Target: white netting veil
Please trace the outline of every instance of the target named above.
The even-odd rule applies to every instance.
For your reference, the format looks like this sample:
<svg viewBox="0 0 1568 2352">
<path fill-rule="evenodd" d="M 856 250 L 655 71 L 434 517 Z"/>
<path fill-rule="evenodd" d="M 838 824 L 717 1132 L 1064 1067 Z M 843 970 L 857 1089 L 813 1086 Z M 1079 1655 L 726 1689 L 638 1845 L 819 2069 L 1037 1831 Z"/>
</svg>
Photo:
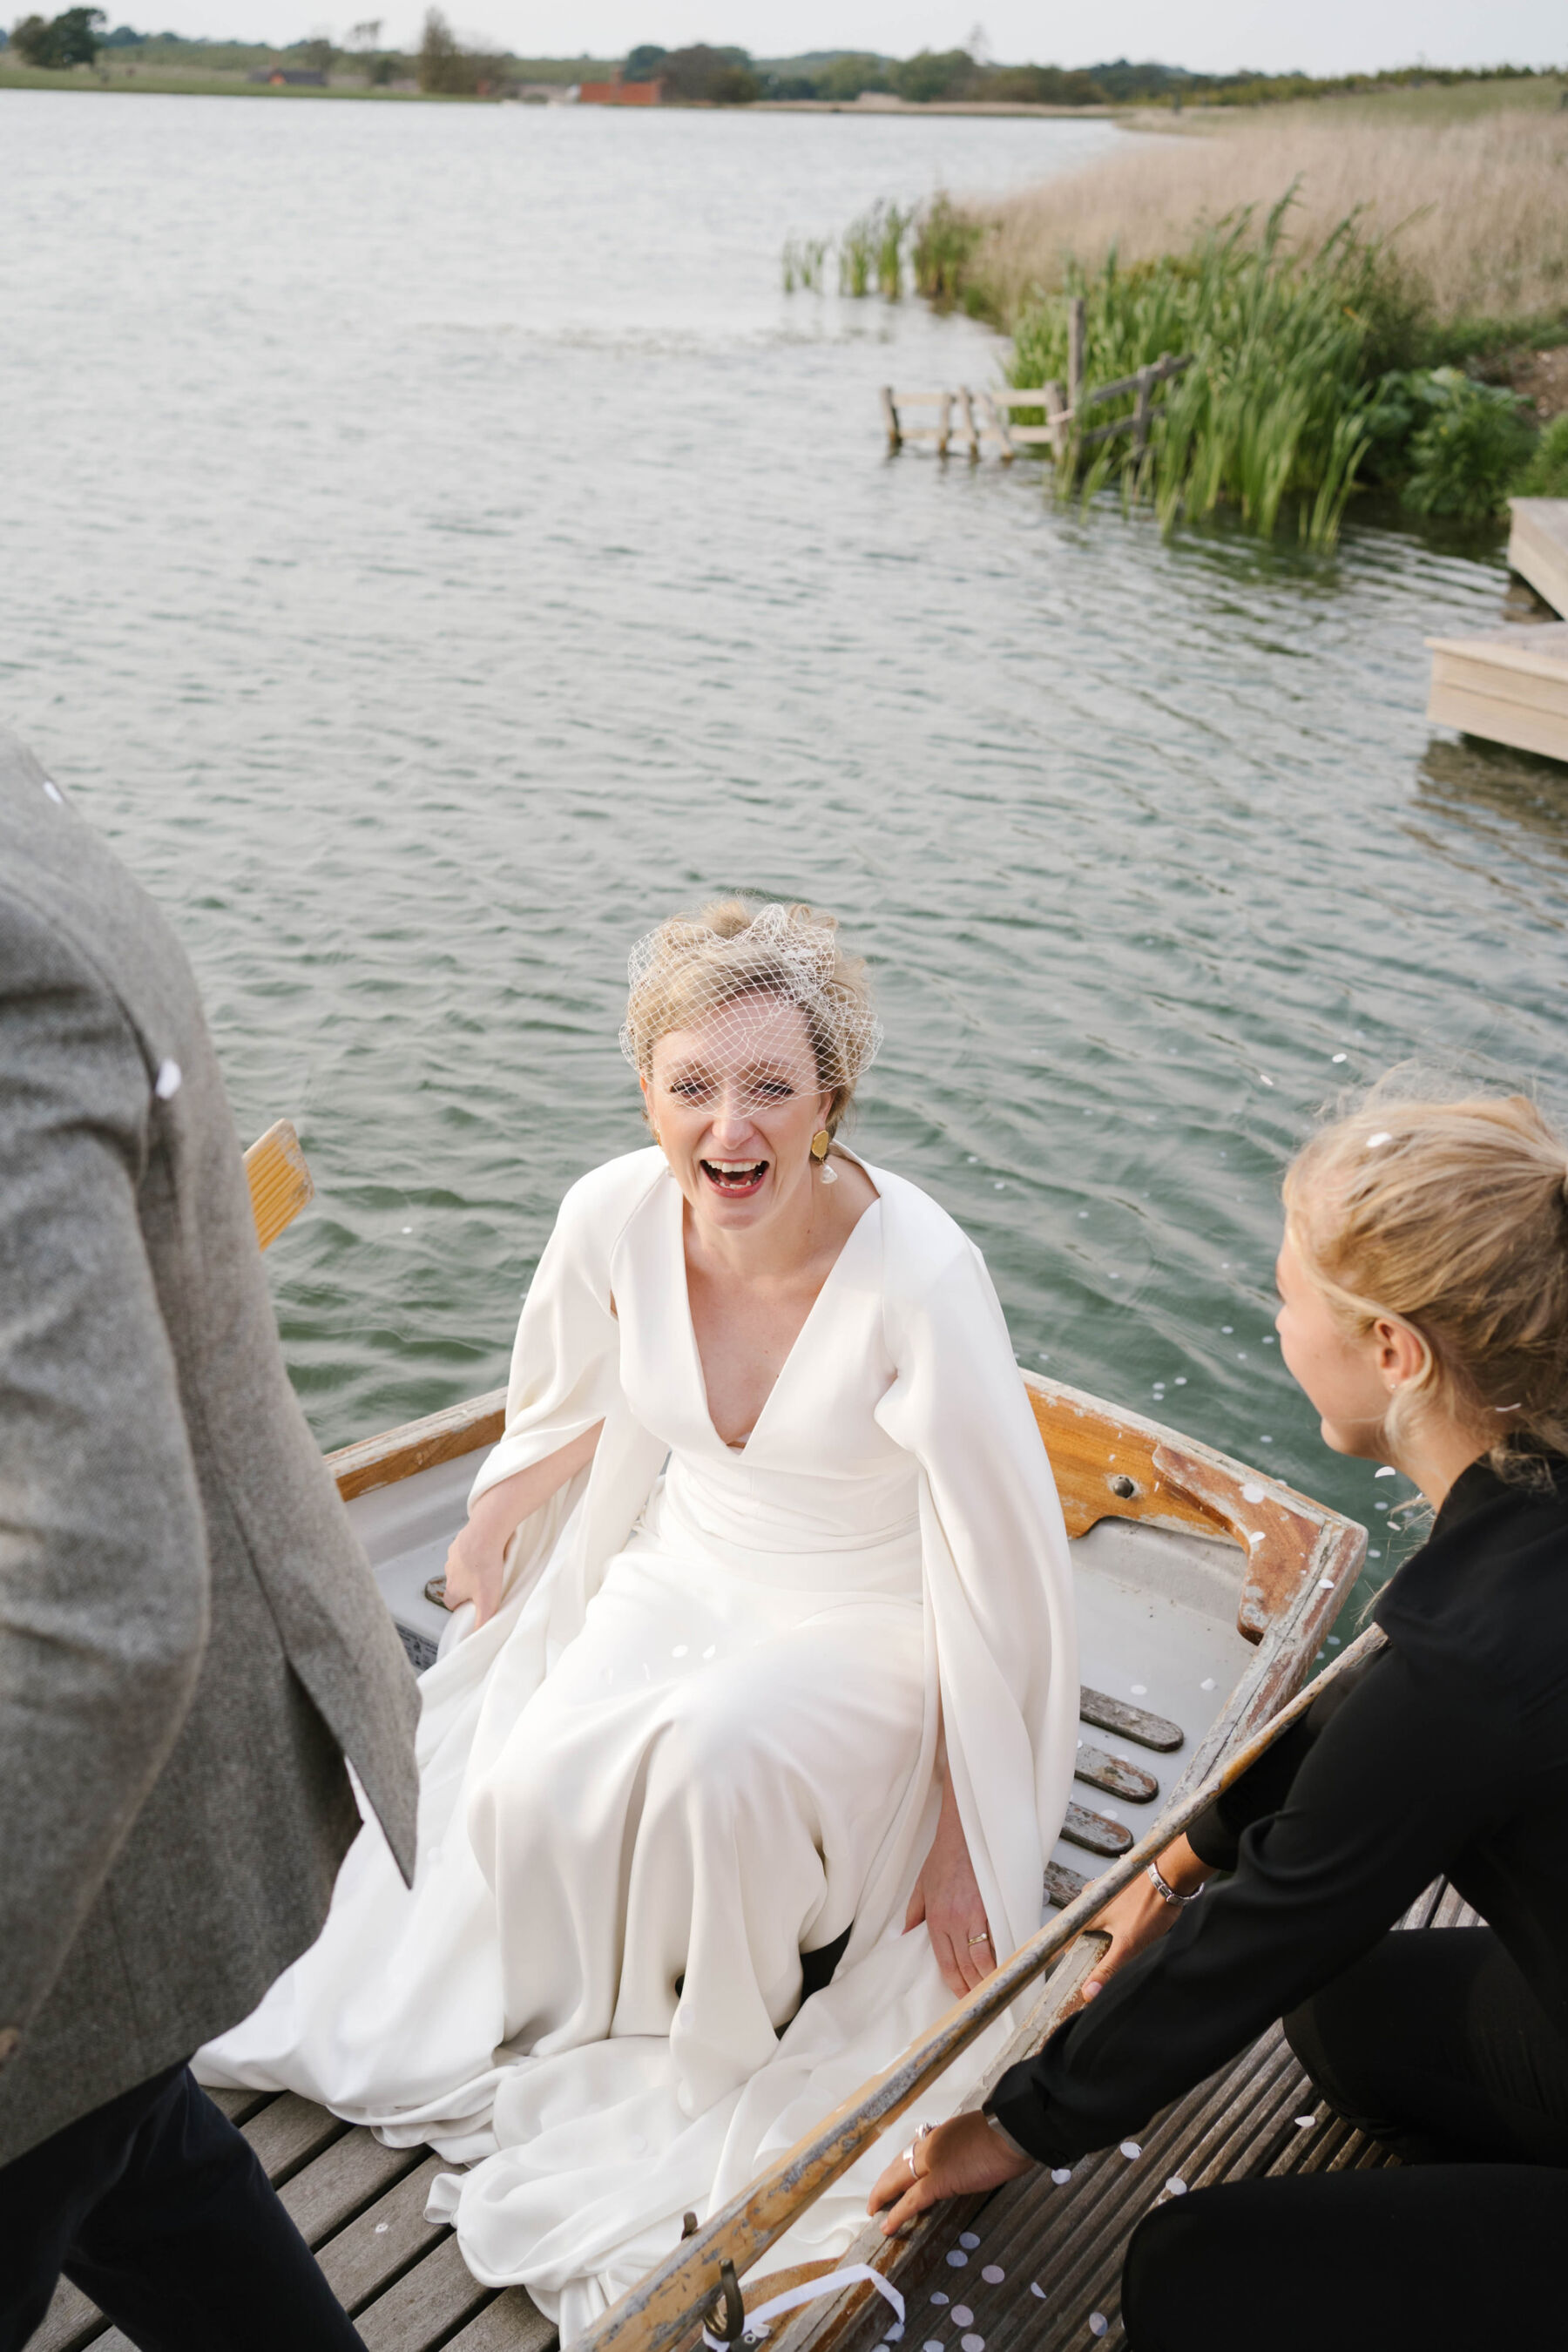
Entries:
<svg viewBox="0 0 1568 2352">
<path fill-rule="evenodd" d="M 783 1087 L 827 1091 L 836 1097 L 826 1123 L 835 1128 L 858 1079 L 880 1046 L 882 1031 L 871 1007 L 862 962 L 844 952 L 834 919 L 803 905 L 766 904 L 757 908 L 734 899 L 709 906 L 700 916 L 669 918 L 638 942 L 628 958 L 628 1005 L 620 1040 L 625 1056 L 641 1078 L 650 1079 L 657 1042 L 675 1031 L 696 1033 L 693 1049 L 710 1077 L 744 1085 L 750 1100 L 763 1103 Z"/>
</svg>

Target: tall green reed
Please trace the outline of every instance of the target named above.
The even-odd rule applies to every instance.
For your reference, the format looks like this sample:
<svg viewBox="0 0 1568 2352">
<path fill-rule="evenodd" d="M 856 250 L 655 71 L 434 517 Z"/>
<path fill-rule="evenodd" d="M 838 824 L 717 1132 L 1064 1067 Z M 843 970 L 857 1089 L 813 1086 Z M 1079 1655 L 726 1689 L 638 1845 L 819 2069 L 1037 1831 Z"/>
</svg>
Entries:
<svg viewBox="0 0 1568 2352">
<path fill-rule="evenodd" d="M 1257 238 L 1247 210 L 1203 235 L 1185 253 L 1123 270 L 1113 253 L 1096 277 L 1071 268 L 1067 291 L 1085 298 L 1085 387 L 1131 375 L 1165 354 L 1192 354 L 1194 364 L 1172 383 L 1142 454 L 1122 438 L 1102 445 L 1086 469 L 1070 447 L 1059 470 L 1089 494 L 1116 479 L 1128 499 L 1152 500 L 1163 529 L 1229 506 L 1256 531 L 1269 537 L 1288 518 L 1309 545 L 1331 545 L 1369 443 L 1370 361 L 1394 330 L 1400 290 L 1384 247 L 1361 236 L 1352 215 L 1311 252 L 1293 253 L 1283 240 L 1293 189 L 1274 206 Z M 1009 378 L 1017 386 L 1067 375 L 1066 305 L 1042 299 L 1018 320 Z M 1083 421 L 1097 425 L 1131 408 L 1127 400 L 1097 405 Z"/>
</svg>

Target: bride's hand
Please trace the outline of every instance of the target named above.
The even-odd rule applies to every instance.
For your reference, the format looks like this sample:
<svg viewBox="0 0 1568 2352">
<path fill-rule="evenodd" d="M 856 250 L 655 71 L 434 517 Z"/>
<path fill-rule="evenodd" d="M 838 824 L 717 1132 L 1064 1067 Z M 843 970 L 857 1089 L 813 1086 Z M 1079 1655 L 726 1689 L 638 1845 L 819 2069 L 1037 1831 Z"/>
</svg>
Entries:
<svg viewBox="0 0 1568 2352">
<path fill-rule="evenodd" d="M 1093 1929 L 1108 1931 L 1112 1941 L 1083 1987 L 1082 2000 L 1091 2000 L 1116 1972 L 1167 1932 L 1180 1916 L 1179 1908 L 1165 1902 L 1149 1882 L 1146 1873 L 1142 1873 L 1110 1901 L 1091 1923 Z M 1175 1891 L 1185 1895 L 1194 1892 L 1211 1874 L 1182 1836 L 1159 1857 L 1162 1874 Z"/>
<path fill-rule="evenodd" d="M 989 1926 L 951 1785 L 944 1785 L 937 1832 L 909 1904 L 904 1926 L 907 1933 L 924 1920 L 945 1985 L 956 1996 L 962 1996 L 994 1970 L 997 1957 L 991 1942 Z"/>
<path fill-rule="evenodd" d="M 453 1541 L 447 1555 L 445 1605 L 451 1612 L 469 1601 L 476 1603 L 476 1630 L 491 1619 L 500 1604 L 504 1577 L 506 1542 L 470 1520 Z"/>
</svg>

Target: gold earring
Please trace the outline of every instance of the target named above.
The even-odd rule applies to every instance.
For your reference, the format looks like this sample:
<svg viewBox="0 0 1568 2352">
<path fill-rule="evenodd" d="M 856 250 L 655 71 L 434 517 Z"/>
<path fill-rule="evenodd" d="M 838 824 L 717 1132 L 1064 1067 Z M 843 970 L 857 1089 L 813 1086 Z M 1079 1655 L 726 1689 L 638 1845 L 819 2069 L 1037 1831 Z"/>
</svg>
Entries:
<svg viewBox="0 0 1568 2352">
<path fill-rule="evenodd" d="M 819 1129 L 812 1138 L 810 1150 L 812 1158 L 820 1163 L 825 1160 L 831 1144 L 831 1138 L 828 1130 L 824 1127 Z"/>
</svg>

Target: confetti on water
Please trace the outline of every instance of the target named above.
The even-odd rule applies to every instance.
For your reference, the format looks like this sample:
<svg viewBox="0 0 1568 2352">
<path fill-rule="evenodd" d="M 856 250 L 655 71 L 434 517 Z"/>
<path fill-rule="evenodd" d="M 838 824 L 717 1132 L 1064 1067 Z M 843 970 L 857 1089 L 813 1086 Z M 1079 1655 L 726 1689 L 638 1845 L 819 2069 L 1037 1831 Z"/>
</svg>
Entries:
<svg viewBox="0 0 1568 2352">
<path fill-rule="evenodd" d="M 1173 2196 L 1181 2196 L 1187 2193 L 1187 2184 L 1180 2175 L 1173 2175 L 1166 2179 L 1164 2186 L 1167 2192 Z"/>
<path fill-rule="evenodd" d="M 1120 2153 L 1130 2161 L 1140 2158 L 1142 2152 L 1142 2145 L 1131 2139 L 1126 2139 L 1120 2144 Z"/>
<path fill-rule="evenodd" d="M 1337 1052 L 1331 1057 L 1333 1064 L 1342 1064 L 1347 1058 L 1347 1055 L 1343 1052 Z"/>
<path fill-rule="evenodd" d="M 1004 2282 L 1005 2275 L 1005 2268 L 993 2263 L 984 2267 L 982 2271 L 982 2278 L 988 2284 L 994 2285 Z"/>
<path fill-rule="evenodd" d="M 1272 1087 L 1275 1083 L 1272 1078 L 1266 1074 L 1259 1073 L 1260 1082 L 1265 1086 Z"/>
<path fill-rule="evenodd" d="M 1036 2298 L 1043 2301 L 1047 2299 L 1046 2290 L 1037 2282 L 1031 2282 L 1030 2294 Z"/>
<path fill-rule="evenodd" d="M 962 2232 L 959 2237 L 958 2243 L 966 2250 L 972 2251 L 979 2247 L 981 2241 L 978 2233 L 972 2231 Z"/>
<path fill-rule="evenodd" d="M 1050 2178 L 1055 2185 L 1065 2185 L 1070 2180 L 1071 2172 L 1069 2168 L 1057 2168 L 1052 2170 Z"/>
<path fill-rule="evenodd" d="M 1098 2311 L 1093 2311 L 1089 2315 L 1088 2324 L 1090 2331 L 1097 2338 L 1104 2336 L 1109 2330 L 1109 2322 L 1104 2315 Z"/>
<path fill-rule="evenodd" d="M 967 2266 L 968 2257 L 966 2253 L 957 2249 L 948 2251 L 946 2257 L 947 2265 L 956 2268 Z"/>
<path fill-rule="evenodd" d="M 63 796 L 52 780 L 46 779 L 42 787 L 45 793 L 55 804 L 63 805 Z"/>
</svg>

